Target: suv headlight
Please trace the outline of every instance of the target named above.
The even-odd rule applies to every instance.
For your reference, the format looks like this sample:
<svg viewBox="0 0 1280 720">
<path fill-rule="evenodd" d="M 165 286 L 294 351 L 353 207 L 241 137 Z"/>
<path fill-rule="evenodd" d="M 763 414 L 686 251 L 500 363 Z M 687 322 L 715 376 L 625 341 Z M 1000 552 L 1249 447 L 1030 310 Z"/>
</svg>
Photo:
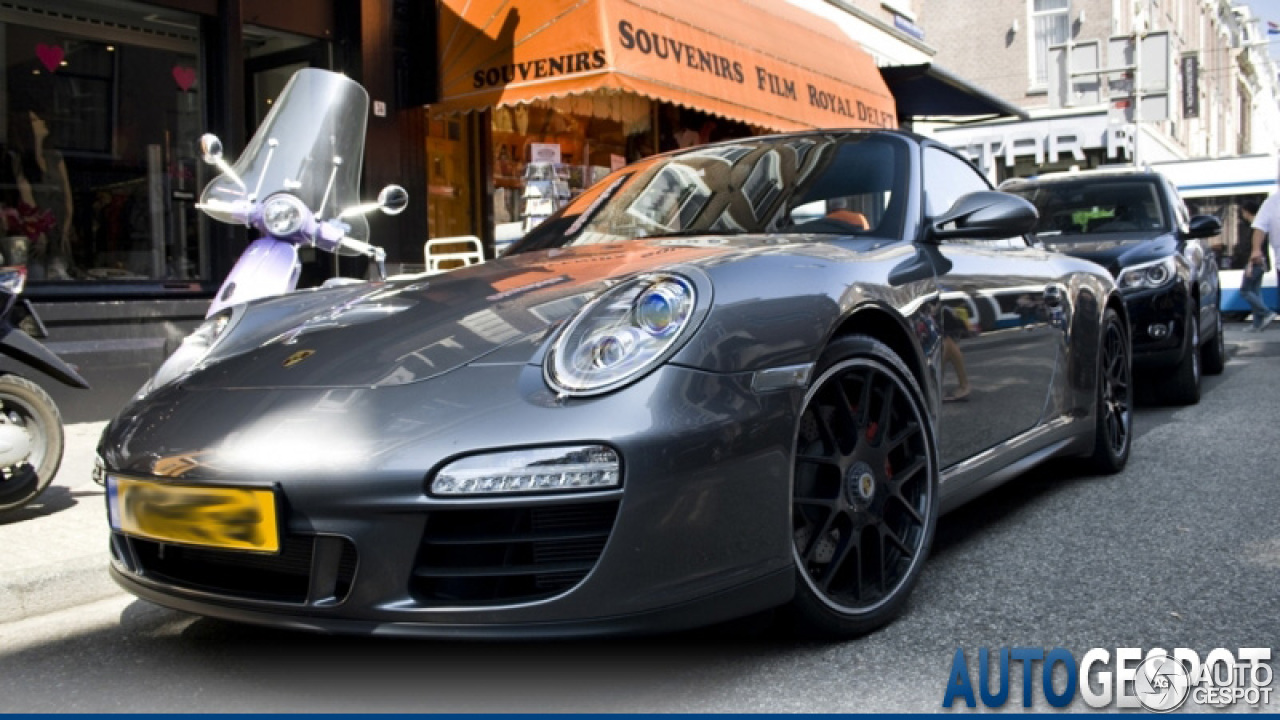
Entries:
<svg viewBox="0 0 1280 720">
<path fill-rule="evenodd" d="M 140 397 L 170 383 L 187 372 L 205 358 L 230 327 L 233 313 L 229 308 L 207 319 L 182 341 L 181 345 L 168 357 L 154 375 L 135 396 Z"/>
<path fill-rule="evenodd" d="M 1117 281 L 1118 287 L 1122 290 L 1132 290 L 1158 288 L 1166 284 L 1177 275 L 1177 267 L 1174 257 L 1171 256 L 1160 260 L 1132 266 L 1121 271 Z"/>
<path fill-rule="evenodd" d="M 548 385 L 558 392 L 580 396 L 604 393 L 637 379 L 675 352 L 694 326 L 693 318 L 697 300 L 693 282 L 681 275 L 661 273 L 638 276 L 610 289 L 583 307 L 558 336 L 544 363 L 544 375 Z"/>
</svg>

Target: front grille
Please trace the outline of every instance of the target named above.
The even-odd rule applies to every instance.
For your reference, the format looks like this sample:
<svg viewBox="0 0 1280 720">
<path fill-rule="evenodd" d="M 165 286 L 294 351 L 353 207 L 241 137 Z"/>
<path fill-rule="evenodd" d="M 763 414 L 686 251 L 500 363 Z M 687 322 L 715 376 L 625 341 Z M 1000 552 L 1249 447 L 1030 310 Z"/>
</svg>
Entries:
<svg viewBox="0 0 1280 720">
<path fill-rule="evenodd" d="M 615 500 L 555 505 L 541 505 L 513 508 L 439 510 L 430 513 L 411 581 L 411 592 L 420 603 L 437 605 L 480 605 L 533 600 L 553 596 L 578 584 L 596 564 L 604 548 L 616 518 L 619 503 Z"/>
<path fill-rule="evenodd" d="M 357 555 L 354 545 L 348 539 L 329 536 L 289 535 L 283 538 L 281 552 L 272 555 L 188 547 L 134 538 L 125 540 L 132 551 L 126 561 L 145 577 L 168 584 L 228 596 L 297 604 L 322 600 L 342 600 L 349 592 L 355 574 Z"/>
</svg>

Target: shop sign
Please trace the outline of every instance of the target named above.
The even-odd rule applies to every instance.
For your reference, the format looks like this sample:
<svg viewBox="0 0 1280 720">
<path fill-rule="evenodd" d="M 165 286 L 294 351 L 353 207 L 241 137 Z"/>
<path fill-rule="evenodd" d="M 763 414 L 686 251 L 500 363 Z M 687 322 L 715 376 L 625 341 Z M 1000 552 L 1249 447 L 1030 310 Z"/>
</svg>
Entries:
<svg viewBox="0 0 1280 720">
<path fill-rule="evenodd" d="M 1181 58 L 1182 86 L 1182 118 L 1199 118 L 1199 76 L 1198 57 L 1194 55 L 1186 55 Z"/>
<path fill-rule="evenodd" d="M 897 127 L 894 115 L 811 82 L 798 81 L 788 76 L 779 68 L 744 62 L 644 28 L 637 28 L 630 20 L 624 19 L 617 24 L 619 47 L 626 51 L 650 55 L 712 75 L 725 81 L 753 88 L 761 93 L 810 106 L 878 127 Z"/>
<path fill-rule="evenodd" d="M 1090 150 L 1105 150 L 1107 160 L 1128 159 L 1132 158 L 1132 138 L 1136 128 L 1131 124 L 1107 124 L 1105 114 L 1094 117 L 1069 118 L 1054 122 L 1038 121 L 1011 124 L 997 128 L 971 128 L 961 132 L 938 132 L 938 138 L 971 159 L 984 172 L 991 172 L 994 164 L 1002 159 L 1006 167 L 1013 167 L 1019 158 L 1030 158 L 1036 165 L 1055 164 L 1065 160 L 1082 164 L 1086 159 L 1086 152 Z"/>
<path fill-rule="evenodd" d="M 638 94 L 774 129 L 844 126 L 896 127 L 895 104 L 870 56 L 852 44 L 833 27 L 830 33 L 807 23 L 791 22 L 783 10 L 766 9 L 754 0 L 720 0 L 716 5 L 737 22 L 713 29 L 689 21 L 697 10 L 638 0 L 443 0 L 438 36 L 442 55 L 440 110 L 515 104 L 548 97 L 585 95 L 599 91 Z"/>
<path fill-rule="evenodd" d="M 561 146 L 557 143 L 530 143 L 530 150 L 531 162 L 561 164 Z"/>
</svg>

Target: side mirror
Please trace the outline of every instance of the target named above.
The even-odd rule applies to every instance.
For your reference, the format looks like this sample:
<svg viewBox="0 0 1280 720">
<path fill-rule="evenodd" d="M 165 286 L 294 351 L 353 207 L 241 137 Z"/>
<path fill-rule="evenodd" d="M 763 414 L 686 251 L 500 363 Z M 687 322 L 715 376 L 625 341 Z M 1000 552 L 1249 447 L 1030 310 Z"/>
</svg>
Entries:
<svg viewBox="0 0 1280 720">
<path fill-rule="evenodd" d="M 1038 219 L 1038 212 L 1030 202 L 1018 196 L 996 191 L 980 191 L 965 195 L 958 199 L 953 206 L 939 217 L 933 218 L 930 230 L 930 237 L 938 241 L 953 238 L 996 239 L 1024 235 L 1033 231 Z"/>
<path fill-rule="evenodd" d="M 1220 220 L 1216 216 L 1206 215 L 1199 215 L 1191 218 L 1189 224 L 1188 230 L 1184 236 L 1190 239 L 1212 237 L 1221 233 L 1222 227 Z"/>
<path fill-rule="evenodd" d="M 382 212 L 391 216 L 397 215 L 405 210 L 409 202 L 409 196 L 406 190 L 398 185 L 392 184 L 384 187 L 379 193 L 377 200 L 377 205 Z"/>
<path fill-rule="evenodd" d="M 205 162 L 212 165 L 216 165 L 218 160 L 222 159 L 223 149 L 221 141 L 216 135 L 209 133 L 202 135 L 199 141 L 200 150 Z"/>
</svg>

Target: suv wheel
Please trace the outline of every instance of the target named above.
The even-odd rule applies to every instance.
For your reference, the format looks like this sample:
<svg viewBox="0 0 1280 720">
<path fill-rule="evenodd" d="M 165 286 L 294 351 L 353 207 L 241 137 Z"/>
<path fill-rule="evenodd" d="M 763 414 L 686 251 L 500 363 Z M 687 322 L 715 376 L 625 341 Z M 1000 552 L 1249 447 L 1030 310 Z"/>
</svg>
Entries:
<svg viewBox="0 0 1280 720">
<path fill-rule="evenodd" d="M 1185 334 L 1184 346 L 1181 360 L 1166 381 L 1163 394 L 1170 403 L 1181 405 L 1190 405 L 1198 403 L 1200 399 L 1201 373 L 1199 342 L 1199 323 L 1198 312 L 1194 307 L 1188 310 L 1188 330 Z"/>
<path fill-rule="evenodd" d="M 1209 375 L 1219 375 L 1225 370 L 1226 356 L 1225 337 L 1221 310 L 1219 307 L 1214 314 L 1214 323 L 1216 327 L 1215 337 L 1201 349 L 1203 373 Z"/>
</svg>

